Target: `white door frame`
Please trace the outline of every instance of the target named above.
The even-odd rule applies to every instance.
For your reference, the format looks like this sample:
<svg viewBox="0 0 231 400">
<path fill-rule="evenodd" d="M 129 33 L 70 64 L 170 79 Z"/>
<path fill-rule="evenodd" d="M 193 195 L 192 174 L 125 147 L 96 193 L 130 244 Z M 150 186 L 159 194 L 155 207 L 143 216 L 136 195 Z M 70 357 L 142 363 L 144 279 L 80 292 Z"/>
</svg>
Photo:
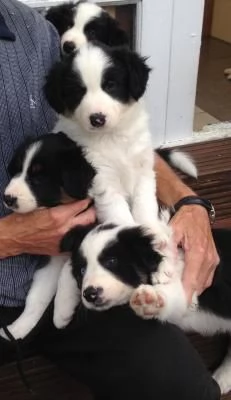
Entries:
<svg viewBox="0 0 231 400">
<path fill-rule="evenodd" d="M 192 136 L 196 88 L 199 57 L 200 51 L 204 4 L 204 0 L 91 0 L 101 5 L 137 4 L 137 17 L 136 26 L 137 30 L 136 41 L 137 50 L 142 54 L 149 57 L 148 63 L 153 69 L 150 77 L 147 94 L 147 104 L 150 115 L 150 125 L 155 145 L 170 144 L 177 141 L 191 140 Z M 61 3 L 66 0 L 20 0 L 34 7 L 39 7 Z"/>
</svg>

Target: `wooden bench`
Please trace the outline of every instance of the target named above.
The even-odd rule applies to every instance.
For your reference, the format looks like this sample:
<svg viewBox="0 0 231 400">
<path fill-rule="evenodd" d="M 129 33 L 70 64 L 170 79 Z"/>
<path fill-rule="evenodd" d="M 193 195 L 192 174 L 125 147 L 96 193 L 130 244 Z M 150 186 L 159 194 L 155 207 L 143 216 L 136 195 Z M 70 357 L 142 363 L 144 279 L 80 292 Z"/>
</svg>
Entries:
<svg viewBox="0 0 231 400">
<path fill-rule="evenodd" d="M 224 139 L 214 141 L 182 146 L 182 148 L 193 156 L 198 166 L 199 176 L 197 181 L 188 178 L 184 180 L 200 195 L 209 199 L 214 203 L 216 210 L 217 218 L 215 226 L 220 227 L 231 227 L 231 139 Z M 87 388 L 60 372 L 56 367 L 46 360 L 40 357 L 35 357 L 24 362 L 24 367 L 26 375 L 36 395 L 32 396 L 27 390 L 19 378 L 18 372 L 15 363 L 0 368 L 0 394 L 2 400 L 30 400 L 34 397 L 37 400 L 75 400 L 90 400 L 92 398 Z M 212 370 L 218 366 L 222 360 L 226 352 L 228 344 L 228 337 L 225 335 L 218 336 L 211 338 L 203 338 L 196 334 L 189 335 L 190 339 L 203 358 L 208 368 Z M 231 400 L 231 394 L 223 397 L 223 400 Z"/>
</svg>

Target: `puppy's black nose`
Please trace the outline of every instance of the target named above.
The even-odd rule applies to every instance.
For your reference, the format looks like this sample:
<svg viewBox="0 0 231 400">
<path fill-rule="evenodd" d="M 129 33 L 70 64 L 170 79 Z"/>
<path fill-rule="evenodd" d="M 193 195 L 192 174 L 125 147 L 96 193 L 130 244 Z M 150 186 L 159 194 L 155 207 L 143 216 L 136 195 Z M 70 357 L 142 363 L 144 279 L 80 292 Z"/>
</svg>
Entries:
<svg viewBox="0 0 231 400">
<path fill-rule="evenodd" d="M 104 115 L 101 113 L 96 113 L 91 115 L 90 116 L 90 121 L 92 126 L 95 127 L 101 127 L 105 125 L 106 119 L 105 115 Z"/>
<path fill-rule="evenodd" d="M 64 42 L 63 46 L 63 50 L 66 54 L 70 54 L 74 52 L 76 48 L 75 43 L 71 41 L 68 41 Z"/>
<path fill-rule="evenodd" d="M 8 207 L 15 208 L 17 207 L 17 197 L 16 197 L 9 195 L 4 195 L 3 198 L 4 202 Z"/>
<path fill-rule="evenodd" d="M 84 290 L 83 295 L 88 302 L 90 303 L 94 303 L 99 302 L 101 293 L 102 293 L 103 289 L 101 287 L 97 287 L 89 286 Z"/>
</svg>

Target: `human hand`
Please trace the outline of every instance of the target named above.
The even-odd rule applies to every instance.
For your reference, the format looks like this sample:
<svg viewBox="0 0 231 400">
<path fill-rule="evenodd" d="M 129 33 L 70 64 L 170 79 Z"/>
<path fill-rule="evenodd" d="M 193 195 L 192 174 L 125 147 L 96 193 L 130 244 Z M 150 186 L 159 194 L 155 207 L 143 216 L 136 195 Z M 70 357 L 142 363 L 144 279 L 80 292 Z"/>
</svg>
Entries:
<svg viewBox="0 0 231 400">
<path fill-rule="evenodd" d="M 86 225 L 95 221 L 95 212 L 92 207 L 88 209 L 89 204 L 89 200 L 83 200 L 66 205 L 62 205 L 47 209 L 42 209 L 26 214 L 18 214 L 14 213 L 0 220 L 0 258 L 3 258 L 23 253 L 37 254 L 54 255 L 59 254 L 59 243 L 64 234 L 76 225 Z"/>
<path fill-rule="evenodd" d="M 216 267 L 219 263 L 219 259 L 213 239 L 207 212 L 203 207 L 196 205 L 188 205 L 180 208 L 170 222 L 173 230 L 173 237 L 177 246 L 181 246 L 185 253 L 185 266 L 182 279 L 189 303 L 191 303 L 192 297 L 194 293 L 200 294 L 211 285 Z"/>
</svg>

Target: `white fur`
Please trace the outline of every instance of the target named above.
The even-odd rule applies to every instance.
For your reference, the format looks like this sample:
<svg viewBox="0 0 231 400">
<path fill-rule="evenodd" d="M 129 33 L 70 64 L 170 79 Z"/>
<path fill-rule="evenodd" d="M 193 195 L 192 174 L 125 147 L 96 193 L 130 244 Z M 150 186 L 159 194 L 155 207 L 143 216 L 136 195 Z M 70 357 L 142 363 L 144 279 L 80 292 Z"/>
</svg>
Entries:
<svg viewBox="0 0 231 400">
<path fill-rule="evenodd" d="M 36 325 L 44 313 L 46 309 L 50 303 L 56 292 L 59 275 L 64 262 L 67 257 L 61 256 L 52 257 L 49 262 L 46 266 L 42 268 L 37 270 L 34 275 L 33 280 L 30 291 L 27 296 L 24 310 L 22 314 L 12 324 L 7 327 L 10 332 L 14 337 L 16 339 L 21 339 L 25 338 Z M 8 338 L 3 329 L 0 329 L 0 335 L 5 338 L 8 339 Z"/>
<path fill-rule="evenodd" d="M 79 4 L 77 8 L 76 9 L 77 11 L 75 15 L 73 27 L 72 27 L 66 31 L 63 35 L 61 39 L 61 47 L 63 48 L 64 43 L 67 42 L 74 42 L 77 49 L 79 48 L 86 43 L 87 43 L 87 39 L 84 33 L 84 28 L 87 23 L 92 19 L 98 16 L 102 13 L 102 8 L 101 8 L 95 4 L 87 3 L 82 3 L 84 4 Z"/>
<path fill-rule="evenodd" d="M 53 321 L 55 326 L 60 329 L 65 327 L 71 320 L 73 316 L 76 307 L 80 301 L 80 293 L 78 289 L 76 280 L 74 278 L 72 272 L 72 268 L 71 261 L 69 258 L 63 267 L 59 277 L 57 291 L 55 298 L 54 305 L 54 314 Z"/>
<path fill-rule="evenodd" d="M 152 148 L 152 141 L 148 123 L 148 116 L 142 99 L 136 102 L 131 100 L 125 104 L 115 99 L 102 90 L 101 83 L 104 70 L 110 65 L 111 61 L 101 49 L 89 43 L 80 49 L 75 58 L 73 66 L 80 74 L 87 91 L 80 104 L 69 118 L 61 117 L 54 131 L 63 130 L 69 137 L 85 148 L 85 154 L 87 159 L 98 171 L 93 183 L 90 195 L 94 198 L 98 217 L 101 222 L 114 222 L 124 224 L 131 224 L 138 223 L 149 227 L 152 232 L 158 234 L 161 242 L 166 240 L 158 215 L 158 204 L 155 196 L 156 190 L 155 174 L 153 170 L 154 156 Z M 95 113 L 102 113 L 106 118 L 106 124 L 101 128 L 95 128 L 91 126 L 89 116 Z"/>
<path fill-rule="evenodd" d="M 10 182 L 6 188 L 4 194 L 17 198 L 17 212 L 22 213 L 26 213 L 30 212 L 34 210 L 38 207 L 36 199 L 27 182 L 26 181 L 27 172 L 33 158 L 39 149 L 42 143 L 38 142 L 33 144 L 28 148 L 23 164 L 22 171 L 19 175 L 14 177 Z"/>
<path fill-rule="evenodd" d="M 212 377 L 216 380 L 220 387 L 221 391 L 222 394 L 226 394 L 231 391 L 231 345 L 229 345 L 229 348 L 226 356 L 221 365 L 215 372 Z"/>
<path fill-rule="evenodd" d="M 112 307 L 115 305 L 120 305 L 128 302 L 128 300 L 133 290 L 130 286 L 125 284 L 109 271 L 102 267 L 98 259 L 98 256 L 105 247 L 107 243 L 114 240 L 118 232 L 124 228 L 118 227 L 111 230 L 97 233 L 94 231 L 89 233 L 82 243 L 81 248 L 83 255 L 87 258 L 88 266 L 84 275 L 82 286 L 82 301 L 87 308 L 95 308 L 93 304 L 87 302 L 84 297 L 83 294 L 86 288 L 90 286 L 103 288 L 103 301 L 105 305 L 100 307 L 101 311 Z"/>
<path fill-rule="evenodd" d="M 196 178 L 197 178 L 197 169 L 195 165 L 193 160 L 190 155 L 180 151 L 174 150 L 170 153 L 170 160 L 173 166 L 174 166 L 188 175 L 193 177 Z"/>
</svg>

